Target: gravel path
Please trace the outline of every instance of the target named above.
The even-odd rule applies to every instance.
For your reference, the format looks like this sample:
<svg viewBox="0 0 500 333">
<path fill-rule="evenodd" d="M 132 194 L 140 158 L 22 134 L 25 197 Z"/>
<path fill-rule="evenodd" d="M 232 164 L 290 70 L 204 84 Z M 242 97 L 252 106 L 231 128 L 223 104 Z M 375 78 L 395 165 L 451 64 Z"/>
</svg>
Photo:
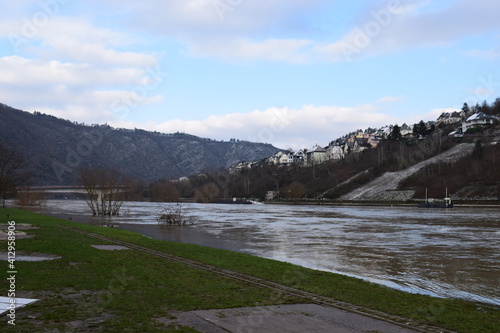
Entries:
<svg viewBox="0 0 500 333">
<path fill-rule="evenodd" d="M 428 165 L 439 162 L 453 162 L 467 155 L 471 154 L 474 148 L 474 144 L 463 143 L 457 145 L 450 149 L 436 156 L 421 162 L 408 168 L 407 169 L 395 172 L 387 172 L 371 182 L 358 188 L 340 198 L 344 200 L 383 200 L 394 199 L 405 200 L 410 199 L 413 195 L 413 191 L 398 191 L 395 193 L 391 193 L 392 190 L 397 190 L 399 183 L 406 178 Z"/>
</svg>

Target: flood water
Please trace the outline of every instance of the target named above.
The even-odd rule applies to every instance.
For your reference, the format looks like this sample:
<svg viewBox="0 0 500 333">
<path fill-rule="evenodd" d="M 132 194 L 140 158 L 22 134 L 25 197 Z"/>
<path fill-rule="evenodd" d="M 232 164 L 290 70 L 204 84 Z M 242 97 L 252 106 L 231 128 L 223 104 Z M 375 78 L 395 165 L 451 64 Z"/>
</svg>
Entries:
<svg viewBox="0 0 500 333">
<path fill-rule="evenodd" d="M 156 219 L 162 208 L 173 204 L 126 202 L 122 208 L 122 215 L 105 221 L 125 229 L 142 233 L 150 237 L 209 246 L 247 253 L 257 256 L 289 262 L 306 267 L 354 276 L 395 288 L 411 292 L 449 298 L 457 298 L 500 306 L 500 209 L 480 208 L 426 209 L 407 207 L 354 207 L 320 206 L 266 205 L 183 204 L 189 218 L 194 222 L 191 226 L 159 228 Z M 49 201 L 43 212 L 90 223 L 100 224 L 104 220 L 95 217 L 81 218 L 90 213 L 83 200 Z"/>
</svg>

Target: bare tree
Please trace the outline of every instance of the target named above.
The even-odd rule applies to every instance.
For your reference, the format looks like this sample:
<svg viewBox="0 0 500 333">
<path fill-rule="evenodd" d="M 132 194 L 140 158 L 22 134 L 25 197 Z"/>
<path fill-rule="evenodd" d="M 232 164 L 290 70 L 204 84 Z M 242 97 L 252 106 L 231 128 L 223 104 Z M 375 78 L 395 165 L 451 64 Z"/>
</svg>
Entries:
<svg viewBox="0 0 500 333">
<path fill-rule="evenodd" d="M 89 167 L 85 167 L 79 170 L 79 181 L 84 187 L 87 194 L 86 201 L 94 216 L 95 215 L 118 215 L 123 202 L 124 193 L 127 188 L 128 181 L 124 174 L 113 168 L 108 168 L 96 169 Z"/>
<path fill-rule="evenodd" d="M 24 169 L 27 164 L 21 154 L 8 148 L 5 144 L 0 143 L 0 194 L 2 201 L 2 207 L 5 207 L 5 201 L 8 196 L 15 195 L 17 187 L 26 183 L 30 177 Z"/>
<path fill-rule="evenodd" d="M 44 190 L 34 189 L 28 186 L 25 186 L 18 189 L 16 195 L 16 199 L 15 203 L 20 206 L 42 207 L 46 206 L 46 194 Z"/>
</svg>

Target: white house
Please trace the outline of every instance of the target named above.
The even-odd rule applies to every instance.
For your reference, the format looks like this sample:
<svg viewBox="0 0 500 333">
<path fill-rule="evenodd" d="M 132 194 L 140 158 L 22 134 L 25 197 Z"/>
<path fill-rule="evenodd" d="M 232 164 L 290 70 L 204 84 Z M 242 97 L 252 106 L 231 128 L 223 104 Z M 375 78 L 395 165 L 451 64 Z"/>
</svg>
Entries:
<svg viewBox="0 0 500 333">
<path fill-rule="evenodd" d="M 406 136 L 413 133 L 413 129 L 405 123 L 400 127 L 400 130 L 401 136 L 405 137 Z"/>
<path fill-rule="evenodd" d="M 280 151 L 275 154 L 271 156 L 268 158 L 268 162 L 269 164 L 280 165 L 287 165 L 289 160 L 288 153 L 287 153 Z"/>
<path fill-rule="evenodd" d="M 460 112 L 455 111 L 453 112 L 448 112 L 442 113 L 438 119 L 437 118 L 436 124 L 442 124 L 440 123 L 449 124 L 456 123 L 461 121 L 464 115 L 464 111 Z"/>
<path fill-rule="evenodd" d="M 388 138 L 392 131 L 393 127 L 393 125 L 387 125 L 389 126 L 385 126 L 381 128 L 381 130 L 383 138 Z"/>
<path fill-rule="evenodd" d="M 449 116 L 444 122 L 448 124 L 460 122 L 462 119 L 461 113 L 457 112 L 452 112 Z"/>
<path fill-rule="evenodd" d="M 299 150 L 298 152 L 289 154 L 289 164 L 296 163 L 300 164 L 304 164 L 305 163 L 306 155 L 304 151 L 305 150 Z"/>
<path fill-rule="evenodd" d="M 495 118 L 482 112 L 479 112 L 472 115 L 462 122 L 462 132 L 465 133 L 468 129 L 479 126 L 483 126 L 488 124 L 492 124 L 495 120 Z"/>
<path fill-rule="evenodd" d="M 338 144 L 334 145 L 327 148 L 326 153 L 326 158 L 330 160 L 339 160 L 344 158 L 344 151 L 342 147 Z"/>
</svg>

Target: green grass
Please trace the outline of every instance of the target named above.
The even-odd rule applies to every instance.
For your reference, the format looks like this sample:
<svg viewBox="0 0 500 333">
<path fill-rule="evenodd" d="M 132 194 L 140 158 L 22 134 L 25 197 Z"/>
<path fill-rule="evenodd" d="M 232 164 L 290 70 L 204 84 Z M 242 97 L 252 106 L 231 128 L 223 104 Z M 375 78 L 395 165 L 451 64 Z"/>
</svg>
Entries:
<svg viewBox="0 0 500 333">
<path fill-rule="evenodd" d="M 152 318 L 168 318 L 176 311 L 215 309 L 260 305 L 295 303 L 302 300 L 274 293 L 270 290 L 253 286 L 133 250 L 121 251 L 100 251 L 89 246 L 106 242 L 62 228 L 58 225 L 71 226 L 151 248 L 225 268 L 369 308 L 408 318 L 460 332 L 500 332 L 500 310 L 461 301 L 441 299 L 406 293 L 346 276 L 308 269 L 290 264 L 233 252 L 193 245 L 155 240 L 123 230 L 86 225 L 13 209 L 0 209 L 0 222 L 7 222 L 6 214 L 18 223 L 31 223 L 42 228 L 28 231 L 34 238 L 16 241 L 16 251 L 49 253 L 60 255 L 62 259 L 40 262 L 17 262 L 16 289 L 19 297 L 34 297 L 42 300 L 17 311 L 16 327 L 6 326 L 4 332 L 39 332 L 44 330 L 122 332 L 193 332 L 190 328 L 164 325 Z M 7 263 L 4 268 L 0 286 L 0 294 L 5 296 L 8 289 L 6 277 Z M 0 244 L 5 252 L 6 244 L 4 240 Z M 2 317 L 6 324 L 8 318 Z"/>
</svg>

